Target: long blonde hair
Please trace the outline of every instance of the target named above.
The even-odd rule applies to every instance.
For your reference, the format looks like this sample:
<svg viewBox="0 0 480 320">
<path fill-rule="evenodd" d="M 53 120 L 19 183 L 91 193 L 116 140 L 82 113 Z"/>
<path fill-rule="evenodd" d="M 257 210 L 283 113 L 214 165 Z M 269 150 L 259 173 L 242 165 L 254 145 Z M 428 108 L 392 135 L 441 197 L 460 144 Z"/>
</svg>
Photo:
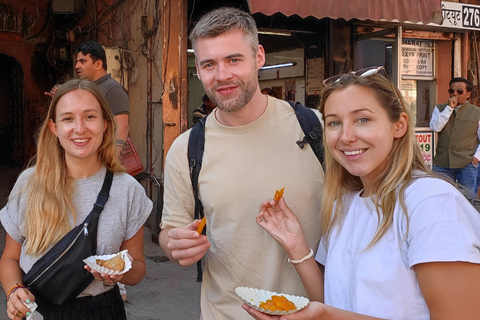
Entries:
<svg viewBox="0 0 480 320">
<path fill-rule="evenodd" d="M 98 156 L 103 165 L 109 170 L 115 172 L 125 171 L 116 155 L 115 133 L 116 129 L 114 117 L 109 108 L 108 104 L 97 85 L 89 80 L 71 80 L 60 86 L 51 102 L 47 115 L 39 131 L 36 156 L 34 160 L 35 164 L 35 170 L 29 180 L 28 186 L 29 192 L 25 215 L 26 215 L 25 232 L 27 240 L 26 253 L 32 255 L 41 254 L 50 246 L 56 243 L 74 227 L 69 224 L 69 214 L 72 214 L 76 224 L 76 211 L 73 205 L 72 196 L 74 189 L 74 179 L 68 176 L 65 159 L 65 151 L 49 128 L 48 124 L 49 120 L 55 121 L 56 109 L 59 100 L 67 93 L 74 90 L 84 90 L 93 94 L 100 103 L 103 119 L 108 121 L 103 140 L 98 150 Z"/>
<path fill-rule="evenodd" d="M 414 177 L 413 170 L 419 170 L 430 176 L 430 171 L 426 168 L 420 148 L 415 137 L 414 124 L 411 108 L 407 105 L 400 92 L 391 81 L 379 73 L 370 76 L 358 77 L 348 73 L 331 85 L 323 88 L 320 110 L 324 118 L 325 104 L 332 92 L 354 85 L 365 87 L 374 95 L 386 112 L 391 122 L 396 123 L 404 112 L 408 118 L 407 132 L 401 137 L 394 140 L 390 155 L 386 160 L 386 164 L 383 170 L 372 184 L 377 187 L 372 197 L 379 220 L 379 225 L 376 233 L 370 244 L 371 247 L 384 235 L 392 223 L 394 211 L 398 197 L 407 219 L 407 232 L 408 230 L 408 217 L 405 202 L 405 190 Z M 351 174 L 336 161 L 325 142 L 325 134 L 324 137 L 326 172 L 326 186 L 322 205 L 321 220 L 322 235 L 329 236 L 334 225 L 341 222 L 344 214 L 342 196 L 349 192 L 363 190 L 363 185 L 359 177 Z"/>
</svg>

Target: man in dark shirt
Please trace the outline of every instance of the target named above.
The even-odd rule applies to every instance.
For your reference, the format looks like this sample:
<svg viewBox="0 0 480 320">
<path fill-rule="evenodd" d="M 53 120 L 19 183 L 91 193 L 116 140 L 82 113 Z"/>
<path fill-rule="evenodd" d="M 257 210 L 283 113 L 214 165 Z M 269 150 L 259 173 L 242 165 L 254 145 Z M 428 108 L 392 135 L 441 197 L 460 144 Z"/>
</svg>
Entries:
<svg viewBox="0 0 480 320">
<path fill-rule="evenodd" d="M 201 118 L 205 117 L 209 114 L 214 110 L 216 106 L 215 105 L 209 98 L 206 94 L 202 97 L 202 99 L 203 103 L 201 107 L 193 110 L 193 124 L 196 124 Z"/>
</svg>

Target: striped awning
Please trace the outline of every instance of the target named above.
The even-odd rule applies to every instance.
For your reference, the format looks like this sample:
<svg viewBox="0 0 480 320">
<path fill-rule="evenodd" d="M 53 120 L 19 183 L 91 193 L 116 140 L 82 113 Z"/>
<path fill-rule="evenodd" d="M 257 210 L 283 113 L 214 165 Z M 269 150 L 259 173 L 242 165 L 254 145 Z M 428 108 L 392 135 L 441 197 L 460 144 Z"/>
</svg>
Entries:
<svg viewBox="0 0 480 320">
<path fill-rule="evenodd" d="M 342 18 L 348 21 L 352 19 L 379 21 L 394 21 L 403 22 L 408 21 L 414 23 L 422 22 L 424 24 L 432 22 L 442 24 L 442 15 L 441 0 L 247 0 L 251 14 L 260 13 L 269 16 L 279 12 L 286 16 L 297 15 L 303 18 L 310 16 L 320 19 L 326 17 L 334 19 Z"/>
</svg>

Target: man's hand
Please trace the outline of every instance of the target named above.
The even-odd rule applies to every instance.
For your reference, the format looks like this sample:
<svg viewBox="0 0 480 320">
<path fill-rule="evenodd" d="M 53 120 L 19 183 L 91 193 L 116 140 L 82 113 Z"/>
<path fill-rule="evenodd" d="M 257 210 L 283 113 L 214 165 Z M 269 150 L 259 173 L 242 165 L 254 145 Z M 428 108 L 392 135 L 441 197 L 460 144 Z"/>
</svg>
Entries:
<svg viewBox="0 0 480 320">
<path fill-rule="evenodd" d="M 160 234 L 160 243 L 162 248 L 169 257 L 170 259 L 175 260 L 182 266 L 189 266 L 200 260 L 205 254 L 211 245 L 208 241 L 207 237 L 198 233 L 196 231 L 201 220 L 196 220 L 183 228 L 172 228 L 163 230 Z"/>
<path fill-rule="evenodd" d="M 457 108 L 458 102 L 458 98 L 457 96 L 454 96 L 450 97 L 448 101 L 448 104 L 453 110 L 456 106 Z"/>
<path fill-rule="evenodd" d="M 473 158 L 471 163 L 476 167 L 477 167 L 479 163 L 479 159 L 478 159 L 475 157 Z"/>
<path fill-rule="evenodd" d="M 53 98 L 56 93 L 58 89 L 58 86 L 56 85 L 54 86 L 53 86 L 51 90 L 48 92 L 44 92 L 44 94 L 52 98 Z"/>
</svg>

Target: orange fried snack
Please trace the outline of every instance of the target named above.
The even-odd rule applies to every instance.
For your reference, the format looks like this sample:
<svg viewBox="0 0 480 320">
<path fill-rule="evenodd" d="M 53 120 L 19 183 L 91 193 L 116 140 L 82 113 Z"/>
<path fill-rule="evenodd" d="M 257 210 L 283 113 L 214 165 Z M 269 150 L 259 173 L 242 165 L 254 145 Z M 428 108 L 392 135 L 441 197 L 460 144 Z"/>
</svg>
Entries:
<svg viewBox="0 0 480 320">
<path fill-rule="evenodd" d="M 284 295 L 279 296 L 273 295 L 270 299 L 265 302 L 262 302 L 260 305 L 261 308 L 272 311 L 286 311 L 295 310 L 296 308 L 295 304 L 287 299 Z"/>
<path fill-rule="evenodd" d="M 283 196 L 284 192 L 284 188 L 285 190 L 284 186 L 282 189 L 278 190 L 275 191 L 274 199 L 278 201 L 279 201 L 282 196 Z"/>
<path fill-rule="evenodd" d="M 202 233 L 204 226 L 205 228 L 206 222 L 206 217 L 204 216 L 199 224 L 198 229 L 197 227 L 197 231 L 200 235 Z"/>
</svg>

